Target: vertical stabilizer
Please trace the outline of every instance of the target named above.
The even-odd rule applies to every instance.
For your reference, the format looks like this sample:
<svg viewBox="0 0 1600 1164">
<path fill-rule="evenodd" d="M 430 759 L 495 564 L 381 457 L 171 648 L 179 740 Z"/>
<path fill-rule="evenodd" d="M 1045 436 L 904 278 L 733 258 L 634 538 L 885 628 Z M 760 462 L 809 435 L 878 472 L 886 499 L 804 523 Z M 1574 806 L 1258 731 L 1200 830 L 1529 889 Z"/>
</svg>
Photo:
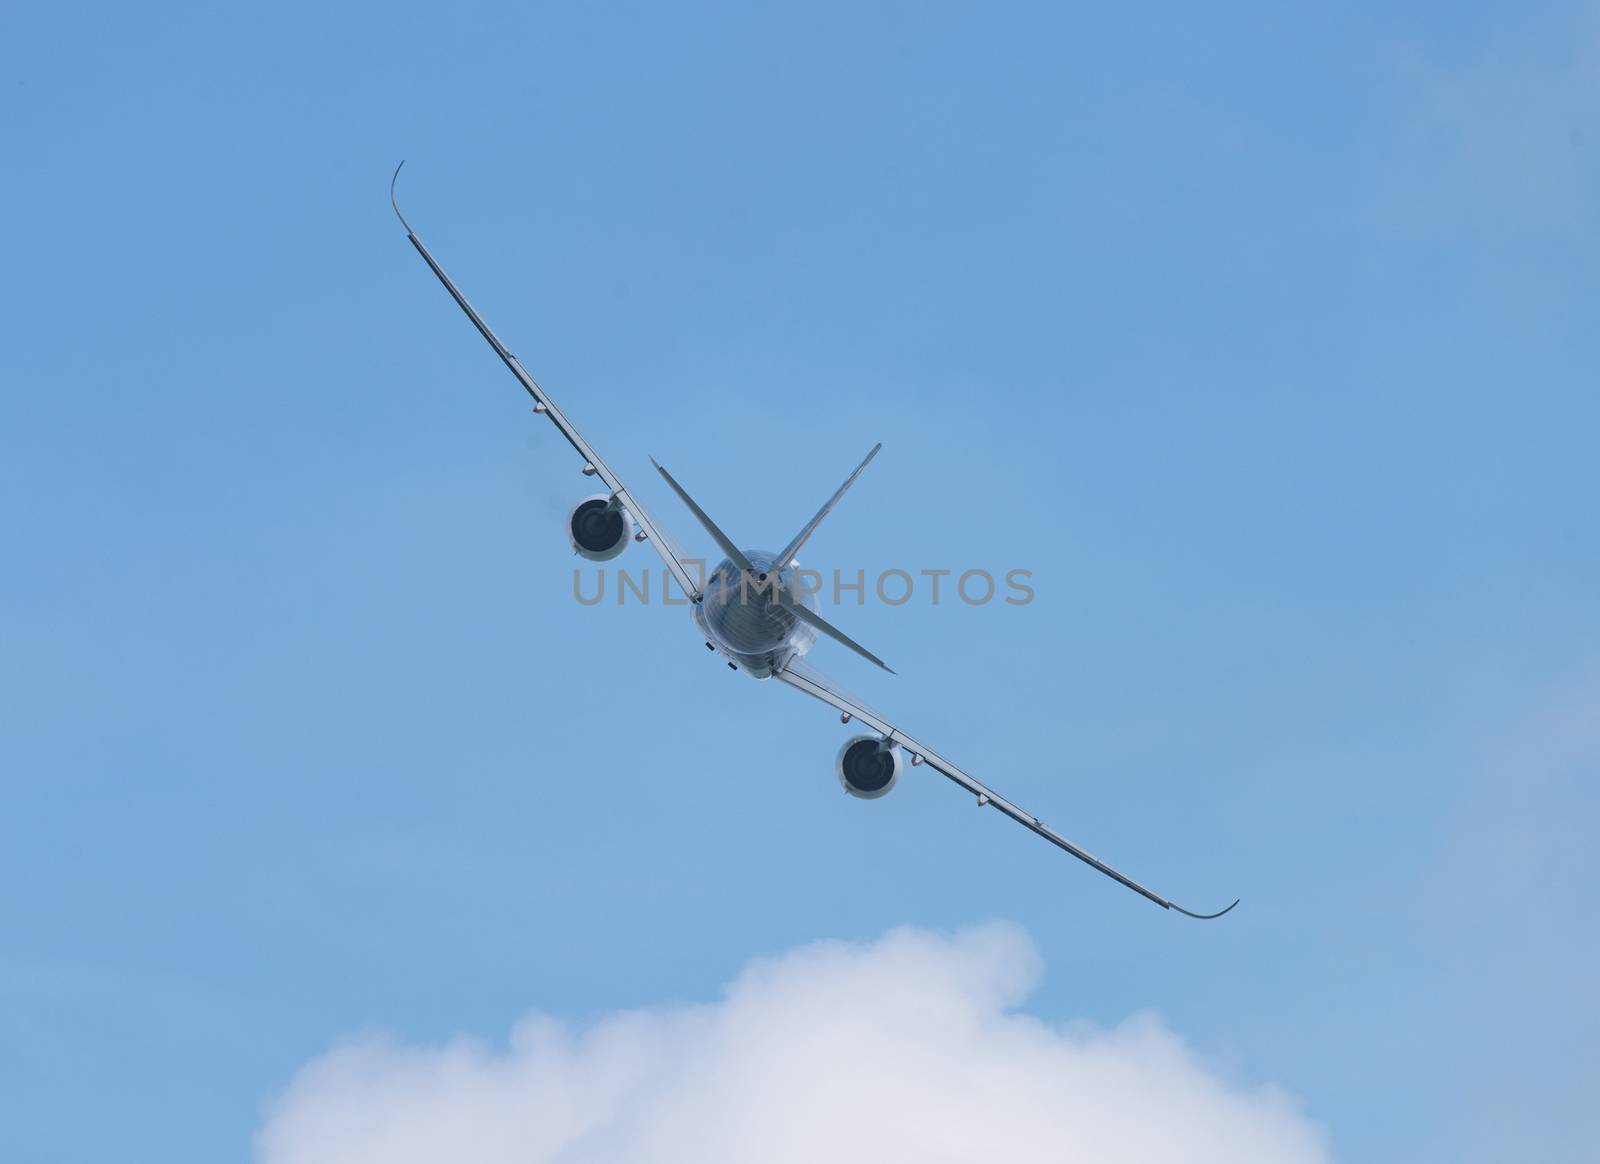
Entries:
<svg viewBox="0 0 1600 1164">
<path fill-rule="evenodd" d="M 804 543 L 814 532 L 880 450 L 882 446 L 879 441 L 828 501 L 780 553 L 771 569 L 776 574 L 790 565 Z"/>
</svg>

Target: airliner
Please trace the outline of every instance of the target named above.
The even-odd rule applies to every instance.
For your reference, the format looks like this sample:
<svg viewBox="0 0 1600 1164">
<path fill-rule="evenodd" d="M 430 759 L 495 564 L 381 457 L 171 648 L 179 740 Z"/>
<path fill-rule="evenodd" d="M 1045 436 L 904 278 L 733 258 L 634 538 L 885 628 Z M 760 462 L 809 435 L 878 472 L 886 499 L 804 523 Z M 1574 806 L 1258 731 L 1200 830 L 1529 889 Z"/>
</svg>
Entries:
<svg viewBox="0 0 1600 1164">
<path fill-rule="evenodd" d="M 836 756 L 835 773 L 845 792 L 862 800 L 883 797 L 896 786 L 906 766 L 931 768 L 974 797 L 978 806 L 993 808 L 1108 877 L 1162 907 L 1204 921 L 1223 916 L 1239 902 L 1211 914 L 1191 912 L 1123 874 L 994 791 L 860 701 L 804 661 L 822 635 L 887 671 L 884 661 L 829 622 L 817 610 L 812 591 L 799 577 L 796 556 L 882 447 L 876 444 L 810 521 L 777 553 L 737 545 L 666 469 L 652 459 L 655 468 L 724 556 L 714 571 L 703 578 L 689 568 L 698 561 L 684 557 L 627 486 L 485 322 L 412 229 L 397 205 L 396 186 L 402 162 L 390 181 L 391 204 L 412 246 L 533 401 L 533 412 L 547 417 L 583 461 L 582 473 L 602 485 L 604 490 L 578 500 L 566 522 L 572 551 L 588 561 L 609 561 L 635 542 L 652 546 L 688 601 L 695 628 L 706 648 L 722 657 L 730 668 L 757 679 L 775 679 L 834 708 L 843 724 L 854 722 L 867 730 L 846 740 Z"/>
</svg>

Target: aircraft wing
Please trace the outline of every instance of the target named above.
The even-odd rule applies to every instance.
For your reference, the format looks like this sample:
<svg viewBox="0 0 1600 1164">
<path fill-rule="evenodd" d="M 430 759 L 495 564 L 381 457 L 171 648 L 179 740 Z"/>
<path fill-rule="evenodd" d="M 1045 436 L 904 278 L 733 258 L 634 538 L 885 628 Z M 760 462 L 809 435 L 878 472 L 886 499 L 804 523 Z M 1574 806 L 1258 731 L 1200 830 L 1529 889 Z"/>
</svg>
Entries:
<svg viewBox="0 0 1600 1164">
<path fill-rule="evenodd" d="M 857 720 L 892 744 L 897 745 L 976 797 L 979 806 L 990 806 L 1109 877 L 1164 908 L 1204 920 L 1222 916 L 1238 904 L 1237 900 L 1223 910 L 1210 914 L 1192 912 L 1150 890 L 1088 852 L 978 781 L 956 765 L 915 740 L 890 721 L 869 708 L 799 659 L 794 659 L 773 675 L 785 683 L 814 697 Z"/>
<path fill-rule="evenodd" d="M 394 179 L 391 181 L 391 200 L 397 216 L 407 232 L 408 239 L 435 275 L 535 403 L 536 411 L 542 411 L 579 454 L 613 496 L 617 505 L 629 513 L 638 528 L 660 556 L 690 601 L 699 601 L 702 595 L 701 585 L 688 568 L 688 563 L 626 486 L 489 327 L 416 235 L 402 215 L 394 198 Z"/>
</svg>

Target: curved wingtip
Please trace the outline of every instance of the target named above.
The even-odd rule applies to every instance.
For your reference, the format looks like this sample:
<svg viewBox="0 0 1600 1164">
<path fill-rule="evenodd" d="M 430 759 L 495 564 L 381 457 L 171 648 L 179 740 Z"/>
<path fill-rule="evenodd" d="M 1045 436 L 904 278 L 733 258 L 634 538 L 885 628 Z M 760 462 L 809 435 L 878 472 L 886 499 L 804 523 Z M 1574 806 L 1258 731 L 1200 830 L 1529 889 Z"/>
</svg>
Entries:
<svg viewBox="0 0 1600 1164">
<path fill-rule="evenodd" d="M 1172 908 L 1185 915 L 1200 920 L 1211 920 L 1219 918 L 1228 913 L 1239 904 L 1240 899 L 1236 899 L 1233 903 L 1221 910 L 1214 913 L 1207 914 L 1192 912 L 1174 903 L 1168 903 Z"/>
<path fill-rule="evenodd" d="M 399 173 L 405 162 L 403 158 L 395 169 L 391 178 L 391 186 L 390 190 L 392 207 L 397 217 L 410 236 L 414 233 L 398 207 L 396 192 L 396 185 Z"/>
</svg>

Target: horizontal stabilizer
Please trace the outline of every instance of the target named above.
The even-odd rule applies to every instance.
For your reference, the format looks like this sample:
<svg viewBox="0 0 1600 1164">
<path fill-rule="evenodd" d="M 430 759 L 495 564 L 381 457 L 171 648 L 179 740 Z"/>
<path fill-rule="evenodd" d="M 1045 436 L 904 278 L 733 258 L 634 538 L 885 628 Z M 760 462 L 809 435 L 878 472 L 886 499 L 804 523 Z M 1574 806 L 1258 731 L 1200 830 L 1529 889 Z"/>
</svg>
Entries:
<svg viewBox="0 0 1600 1164">
<path fill-rule="evenodd" d="M 726 556 L 738 569 L 747 574 L 753 573 L 753 566 L 745 555 L 711 519 L 664 467 L 651 458 L 657 470 L 699 521 Z"/>
<path fill-rule="evenodd" d="M 791 597 L 787 592 L 780 590 L 777 593 L 781 603 L 801 620 L 825 635 L 840 643 L 891 674 L 895 674 L 881 659 L 834 626 L 817 613 Z"/>
</svg>

